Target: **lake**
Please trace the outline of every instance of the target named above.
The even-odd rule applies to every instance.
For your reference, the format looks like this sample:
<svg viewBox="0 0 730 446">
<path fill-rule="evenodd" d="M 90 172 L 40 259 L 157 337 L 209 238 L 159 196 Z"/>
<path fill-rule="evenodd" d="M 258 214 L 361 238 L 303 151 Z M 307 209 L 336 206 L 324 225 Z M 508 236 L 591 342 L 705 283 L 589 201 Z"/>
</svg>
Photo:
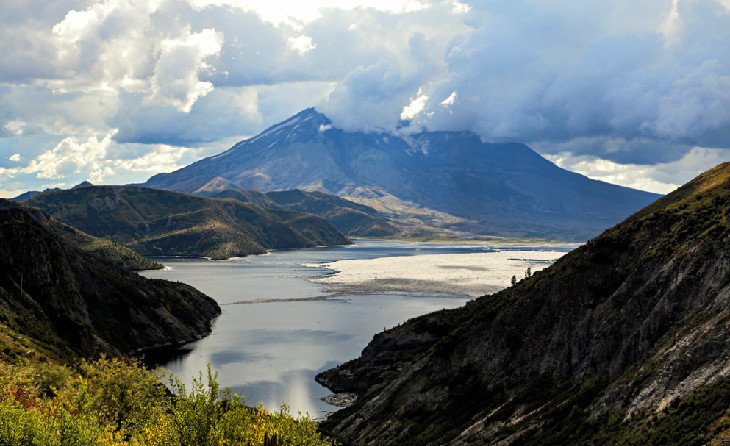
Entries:
<svg viewBox="0 0 730 446">
<path fill-rule="evenodd" d="M 250 405 L 261 403 L 269 409 L 277 409 L 285 402 L 294 414 L 299 412 L 321 419 L 338 408 L 320 400 L 330 392 L 314 381 L 315 374 L 358 356 L 374 334 L 412 318 L 432 311 L 461 306 L 469 299 L 467 295 L 405 291 L 378 292 L 368 289 L 336 292 L 323 283 L 312 280 L 333 274 L 333 270 L 313 265 L 346 260 L 396 258 L 429 254 L 485 254 L 506 250 L 567 252 L 572 246 L 546 246 L 498 247 L 473 244 L 457 245 L 368 241 L 361 241 L 352 246 L 274 252 L 264 255 L 218 261 L 199 259 L 159 259 L 167 268 L 163 270 L 142 272 L 143 276 L 187 283 L 214 298 L 222 307 L 222 314 L 215 322 L 210 336 L 182 348 L 163 365 L 187 383 L 209 364 L 219 373 L 220 384 L 242 394 Z M 511 275 L 501 279 L 507 285 Z"/>
</svg>

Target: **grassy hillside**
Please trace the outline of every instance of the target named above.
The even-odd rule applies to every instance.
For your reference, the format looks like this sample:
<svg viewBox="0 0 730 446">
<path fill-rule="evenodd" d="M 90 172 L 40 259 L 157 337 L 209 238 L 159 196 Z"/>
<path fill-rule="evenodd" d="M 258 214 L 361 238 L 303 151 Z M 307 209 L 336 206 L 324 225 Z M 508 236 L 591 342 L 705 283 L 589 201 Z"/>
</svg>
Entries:
<svg viewBox="0 0 730 446">
<path fill-rule="evenodd" d="M 356 444 L 404 445 L 545 444 L 635 445 L 644 444 L 724 444 L 729 426 L 728 374 L 730 367 L 730 224 L 730 162 L 711 170 L 558 260 L 555 264 L 501 292 L 474 300 L 462 308 L 425 315 L 376 336 L 360 358 L 317 376 L 334 391 L 358 393 L 356 404 L 333 415 L 325 426 Z"/>
<path fill-rule="evenodd" d="M 323 219 L 312 216 L 264 209 L 256 205 L 235 200 L 220 200 L 131 186 L 89 186 L 68 190 L 50 191 L 37 195 L 28 201 L 30 205 L 39 207 L 61 221 L 92 235 L 105 238 L 132 248 L 146 256 L 189 256 L 219 259 L 262 253 L 269 249 L 285 249 L 349 243 L 346 238 Z"/>
<path fill-rule="evenodd" d="M 205 196 L 219 198 L 232 198 L 244 202 L 252 203 L 267 209 L 281 210 L 310 213 L 322 217 L 343 234 L 354 237 L 390 237 L 399 235 L 400 231 L 394 224 L 382 216 L 374 209 L 336 196 L 318 192 L 308 192 L 300 190 L 275 191 L 266 193 L 249 190 L 232 189 L 220 190 L 201 188 L 197 193 Z M 217 185 L 223 181 L 214 181 Z"/>
</svg>

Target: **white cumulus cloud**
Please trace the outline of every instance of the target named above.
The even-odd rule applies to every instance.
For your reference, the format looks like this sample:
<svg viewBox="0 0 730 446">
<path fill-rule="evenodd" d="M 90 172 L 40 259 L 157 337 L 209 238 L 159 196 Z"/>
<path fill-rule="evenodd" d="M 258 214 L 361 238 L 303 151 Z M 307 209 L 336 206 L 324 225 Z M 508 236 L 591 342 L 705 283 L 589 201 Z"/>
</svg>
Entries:
<svg viewBox="0 0 730 446">
<path fill-rule="evenodd" d="M 301 55 L 303 55 L 312 50 L 316 48 L 316 44 L 315 44 L 310 36 L 302 35 L 295 37 L 290 37 L 288 40 L 288 46 L 297 52 Z"/>
<path fill-rule="evenodd" d="M 115 131 L 111 131 L 101 139 L 92 136 L 84 140 L 71 137 L 65 138 L 53 148 L 40 154 L 29 162 L 28 166 L 11 168 L 0 168 L 0 173 L 8 175 L 33 174 L 39 179 L 62 179 L 70 175 L 77 174 L 87 175 L 88 179 L 93 182 L 101 182 L 105 176 L 113 174 L 113 170 L 106 165 L 107 151 L 112 142 Z"/>
<path fill-rule="evenodd" d="M 214 90 L 212 82 L 200 81 L 199 74 L 212 68 L 206 61 L 208 57 L 220 53 L 223 37 L 213 29 L 205 29 L 198 33 L 192 33 L 186 32 L 182 37 L 162 41 L 160 47 L 160 55 L 157 61 L 151 81 L 150 94 L 145 97 L 146 103 L 170 105 L 183 112 L 189 112 L 196 101 Z"/>
<path fill-rule="evenodd" d="M 411 98 L 411 100 L 402 110 L 400 116 L 401 120 L 411 120 L 415 118 L 424 108 L 428 100 L 428 96 L 424 94 L 420 87 L 417 94 L 415 98 Z"/>
</svg>

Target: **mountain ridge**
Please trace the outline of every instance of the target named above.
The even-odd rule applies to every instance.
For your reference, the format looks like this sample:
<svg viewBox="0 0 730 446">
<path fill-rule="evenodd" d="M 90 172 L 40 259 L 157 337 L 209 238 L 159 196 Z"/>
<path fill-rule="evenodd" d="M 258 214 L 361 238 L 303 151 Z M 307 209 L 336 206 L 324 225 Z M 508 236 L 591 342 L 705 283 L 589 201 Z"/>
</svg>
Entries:
<svg viewBox="0 0 730 446">
<path fill-rule="evenodd" d="M 317 380 L 336 392 L 353 392 L 359 396 L 354 405 L 330 416 L 323 426 L 356 444 L 410 445 L 525 444 L 705 444 L 730 428 L 722 402 L 730 389 L 730 345 L 726 340 L 730 324 L 730 162 L 707 172 L 558 260 L 555 264 L 501 292 L 476 299 L 460 309 L 446 310 L 419 317 L 375 336 L 359 358 L 317 375 Z M 699 400 L 713 402 L 703 408 Z"/>
<path fill-rule="evenodd" d="M 258 135 L 238 143 L 222 153 L 198 161 L 173 173 L 157 174 L 146 181 L 145 186 L 193 193 L 215 178 L 240 188 L 266 192 L 289 189 L 325 192 L 370 205 L 381 196 L 391 197 L 402 204 L 390 213 L 396 218 L 401 214 L 416 220 L 421 218 L 418 211 L 437 212 L 447 216 L 436 221 L 442 229 L 488 235 L 531 236 L 583 240 L 591 237 L 654 200 L 658 195 L 601 182 L 559 168 L 522 143 L 484 143 L 477 135 L 467 132 L 424 132 L 408 134 L 396 134 L 381 132 L 348 132 L 335 128 L 327 117 L 310 108 L 268 128 Z"/>
<path fill-rule="evenodd" d="M 216 199 L 133 186 L 89 186 L 79 188 L 49 191 L 33 196 L 27 203 L 42 209 L 63 222 L 95 236 L 108 238 L 117 243 L 123 244 L 146 256 L 176 256 L 207 257 L 218 259 L 264 253 L 271 249 L 283 249 L 348 244 L 349 240 L 324 220 L 314 215 L 283 210 L 267 210 L 253 204 L 231 199 Z"/>
<path fill-rule="evenodd" d="M 194 194 L 214 198 L 229 198 L 254 204 L 266 209 L 310 213 L 321 217 L 326 220 L 338 230 L 347 236 L 356 237 L 388 237 L 399 236 L 403 230 L 387 219 L 383 217 L 373 208 L 344 199 L 340 197 L 315 191 L 310 192 L 299 190 L 274 191 L 265 193 L 256 191 L 237 189 L 231 189 L 229 184 L 222 183 L 214 179 L 216 185 L 224 185 L 225 189 L 209 188 L 204 191 L 198 189 Z"/>
</svg>

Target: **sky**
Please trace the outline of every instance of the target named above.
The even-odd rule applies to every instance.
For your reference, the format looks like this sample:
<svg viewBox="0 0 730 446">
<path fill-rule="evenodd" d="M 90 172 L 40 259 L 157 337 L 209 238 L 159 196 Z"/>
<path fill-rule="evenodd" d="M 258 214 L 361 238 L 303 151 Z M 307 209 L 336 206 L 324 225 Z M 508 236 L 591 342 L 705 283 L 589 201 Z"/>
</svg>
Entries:
<svg viewBox="0 0 730 446">
<path fill-rule="evenodd" d="M 96 184 L 140 183 L 155 173 L 168 172 L 220 151 L 311 105 L 328 115 L 336 127 L 353 130 L 454 130 L 475 131 L 486 142 L 523 141 L 557 165 L 605 181 L 665 194 L 703 171 L 730 158 L 730 0 L 322 0 L 85 0 L 2 0 L 0 12 L 0 196 L 12 197 L 23 191 L 72 186 L 87 179 Z"/>
</svg>

